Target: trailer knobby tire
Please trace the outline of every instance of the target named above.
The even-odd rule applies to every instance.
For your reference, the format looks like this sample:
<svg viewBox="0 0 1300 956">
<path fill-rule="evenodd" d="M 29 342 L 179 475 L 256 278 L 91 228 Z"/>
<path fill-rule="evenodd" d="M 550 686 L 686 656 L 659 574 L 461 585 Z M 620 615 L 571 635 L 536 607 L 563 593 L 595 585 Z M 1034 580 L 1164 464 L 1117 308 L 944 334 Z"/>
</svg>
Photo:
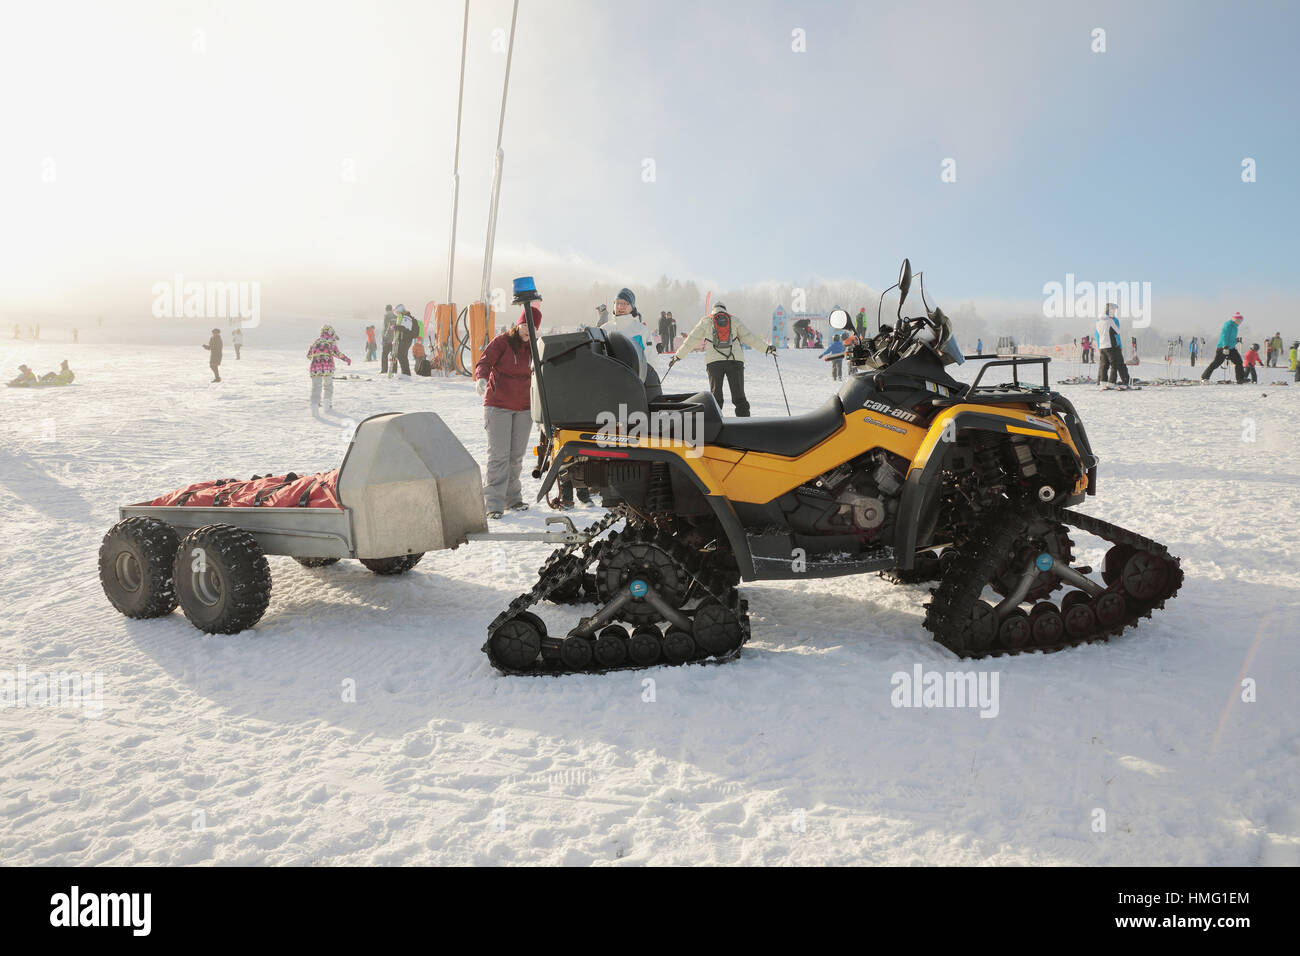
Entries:
<svg viewBox="0 0 1300 956">
<path fill-rule="evenodd" d="M 124 615 L 133 618 L 153 618 L 167 615 L 176 608 L 178 601 L 173 579 L 173 562 L 178 546 L 178 537 L 172 527 L 156 518 L 137 516 L 122 520 L 113 526 L 104 537 L 99 552 L 99 575 L 104 592 L 111 604 Z"/>
<path fill-rule="evenodd" d="M 227 524 L 216 524 L 197 529 L 186 536 L 176 552 L 173 572 L 181 608 L 194 627 L 209 633 L 234 634 L 251 627 L 262 617 L 269 603 L 271 587 L 271 574 L 265 556 L 253 536 L 246 531 Z"/>
</svg>

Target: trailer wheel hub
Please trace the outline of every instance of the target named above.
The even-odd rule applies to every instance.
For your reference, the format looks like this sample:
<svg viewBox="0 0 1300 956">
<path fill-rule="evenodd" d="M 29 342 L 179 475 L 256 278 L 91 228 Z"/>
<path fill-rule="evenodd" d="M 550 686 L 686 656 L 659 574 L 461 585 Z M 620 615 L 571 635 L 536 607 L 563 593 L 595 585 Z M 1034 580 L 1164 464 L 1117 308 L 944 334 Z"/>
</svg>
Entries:
<svg viewBox="0 0 1300 956">
<path fill-rule="evenodd" d="M 143 574 L 139 562 L 133 554 L 127 551 L 122 551 L 117 557 L 115 563 L 115 577 L 124 590 L 135 593 L 139 590 L 143 582 Z"/>
</svg>

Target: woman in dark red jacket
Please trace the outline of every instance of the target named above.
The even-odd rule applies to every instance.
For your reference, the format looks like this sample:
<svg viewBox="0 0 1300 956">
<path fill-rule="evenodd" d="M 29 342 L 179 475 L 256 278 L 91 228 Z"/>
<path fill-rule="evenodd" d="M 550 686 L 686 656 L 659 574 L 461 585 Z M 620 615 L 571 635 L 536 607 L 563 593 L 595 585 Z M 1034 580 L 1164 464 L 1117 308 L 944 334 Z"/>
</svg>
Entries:
<svg viewBox="0 0 1300 956">
<path fill-rule="evenodd" d="M 522 314 L 515 327 L 499 335 L 487 346 L 475 367 L 474 376 L 479 394 L 484 396 L 484 418 L 488 444 L 488 461 L 484 492 L 486 509 L 490 518 L 500 518 L 505 509 L 527 509 L 522 497 L 520 473 L 532 426 L 530 407 L 530 390 L 532 369 L 528 326 Z M 540 325 L 541 311 L 533 307 L 534 322 Z"/>
</svg>

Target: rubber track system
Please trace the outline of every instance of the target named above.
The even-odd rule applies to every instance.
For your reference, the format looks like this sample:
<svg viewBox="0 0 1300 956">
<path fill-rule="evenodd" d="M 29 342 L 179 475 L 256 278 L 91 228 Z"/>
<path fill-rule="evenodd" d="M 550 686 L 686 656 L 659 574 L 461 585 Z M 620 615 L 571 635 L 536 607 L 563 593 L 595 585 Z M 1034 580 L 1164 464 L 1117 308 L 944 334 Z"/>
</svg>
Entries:
<svg viewBox="0 0 1300 956">
<path fill-rule="evenodd" d="M 1146 618 L 1175 596 L 1185 578 L 1178 560 L 1164 546 L 1131 531 L 1079 512 L 1008 501 L 988 512 L 942 578 L 927 609 L 924 625 L 939 642 L 961 657 L 975 659 L 1031 652 L 1050 652 L 1109 639 Z M 1045 521 L 1065 523 L 1111 543 L 1103 573 L 1104 589 L 1094 595 L 1078 589 L 1065 593 L 1059 605 L 1039 600 L 1028 614 L 1018 606 L 1004 609 L 1001 615 L 980 597 L 986 585 L 992 584 L 1000 567 L 1032 541 L 1031 529 Z"/>
<path fill-rule="evenodd" d="M 496 669 L 510 676 L 557 676 L 643 669 L 667 664 L 720 663 L 736 658 L 751 635 L 746 603 L 725 576 L 706 573 L 698 555 L 680 546 L 671 536 L 647 527 L 630 527 L 603 540 L 595 540 L 625 516 L 614 511 L 586 529 L 587 543 L 566 545 L 553 552 L 539 570 L 538 580 L 532 589 L 513 600 L 488 626 L 488 638 L 482 649 Z M 678 612 L 693 625 L 689 633 L 657 616 L 653 622 L 646 621 L 646 604 L 639 600 L 624 607 L 640 623 L 630 632 L 611 618 L 598 627 L 594 639 L 572 633 L 563 638 L 548 636 L 544 622 L 528 609 L 547 599 L 563 604 L 574 603 L 581 594 L 601 605 L 592 588 L 596 577 L 587 568 L 598 561 L 597 574 L 615 564 L 614 558 L 626 548 L 642 555 L 653 549 L 659 561 L 671 557 L 671 572 L 690 586 Z M 621 663 L 609 663 L 611 658 L 623 658 Z M 591 620 L 583 618 L 580 629 Z"/>
</svg>

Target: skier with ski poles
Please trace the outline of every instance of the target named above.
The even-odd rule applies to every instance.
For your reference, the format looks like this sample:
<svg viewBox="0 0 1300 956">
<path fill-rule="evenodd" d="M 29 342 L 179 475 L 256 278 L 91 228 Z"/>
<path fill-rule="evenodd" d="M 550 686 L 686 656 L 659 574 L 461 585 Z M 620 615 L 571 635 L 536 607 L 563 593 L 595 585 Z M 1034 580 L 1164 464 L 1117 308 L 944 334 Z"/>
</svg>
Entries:
<svg viewBox="0 0 1300 956">
<path fill-rule="evenodd" d="M 1203 372 L 1201 378 L 1203 383 L 1209 384 L 1211 373 L 1226 361 L 1231 361 L 1235 369 L 1237 384 L 1243 384 L 1245 379 L 1242 358 L 1236 347 L 1239 327 L 1245 321 L 1239 311 L 1224 323 L 1218 342 L 1214 360 Z"/>
<path fill-rule="evenodd" d="M 669 363 L 669 370 L 680 360 L 690 354 L 699 343 L 705 342 L 706 366 L 710 389 L 721 411 L 723 405 L 722 384 L 727 381 L 737 417 L 750 417 L 750 405 L 744 393 L 744 345 L 763 350 L 768 354 L 775 356 L 775 346 L 767 343 L 728 313 L 724 304 L 720 302 L 713 306 L 711 313 L 703 317 L 681 343 Z"/>
</svg>

